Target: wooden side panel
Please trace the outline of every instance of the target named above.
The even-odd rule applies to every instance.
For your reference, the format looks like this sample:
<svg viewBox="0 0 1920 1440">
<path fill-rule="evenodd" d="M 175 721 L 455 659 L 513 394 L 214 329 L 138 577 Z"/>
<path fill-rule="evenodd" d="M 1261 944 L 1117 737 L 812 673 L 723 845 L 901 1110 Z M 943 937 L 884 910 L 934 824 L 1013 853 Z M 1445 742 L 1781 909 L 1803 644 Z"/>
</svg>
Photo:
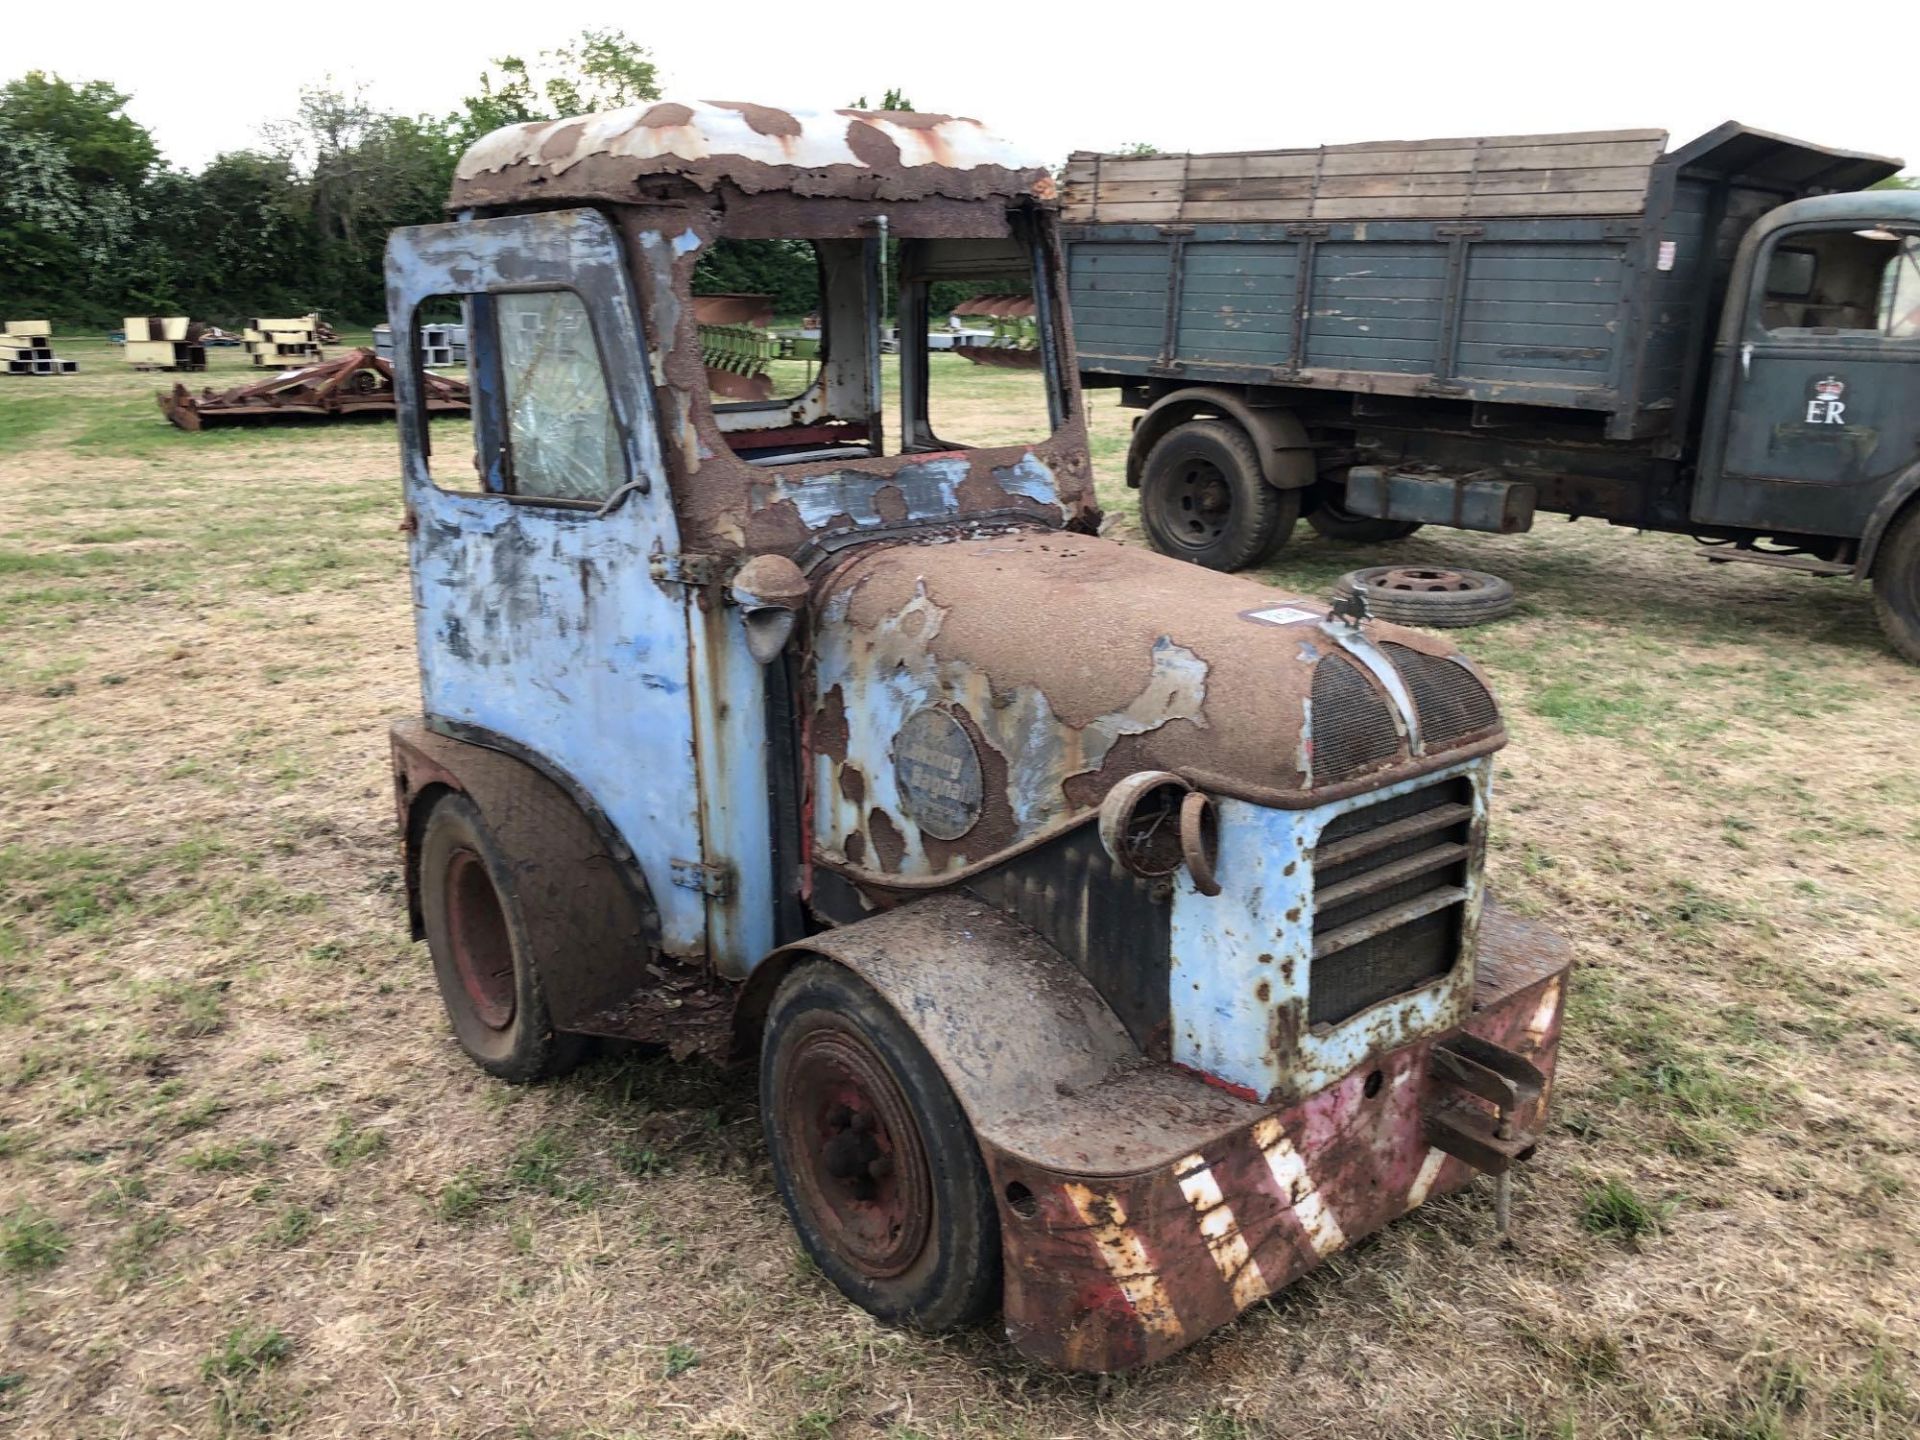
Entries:
<svg viewBox="0 0 1920 1440">
<path fill-rule="evenodd" d="M 1436 370 L 1449 251 L 1444 243 L 1373 241 L 1324 243 L 1315 250 L 1305 362 L 1309 368 L 1427 374 Z"/>
<path fill-rule="evenodd" d="M 1065 218 L 1072 224 L 1099 221 L 1158 223 L 1425 218 L 1439 219 L 1642 214 L 1646 208 L 1651 168 L 1663 153 L 1667 135 L 1659 131 L 1623 131 L 1553 136 L 1492 137 L 1173 157 L 1075 156 L 1065 171 L 1062 193 Z"/>
<path fill-rule="evenodd" d="M 1180 307 L 1176 321 L 1175 355 L 1184 360 L 1217 360 L 1250 365 L 1277 366 L 1289 362 L 1292 353 L 1300 245 L 1294 242 L 1265 243 L 1247 242 L 1189 243 L 1183 249 Z"/>
<path fill-rule="evenodd" d="M 1478 243 L 1470 248 L 1467 261 L 1457 371 L 1462 378 L 1589 385 L 1604 385 L 1612 372 L 1627 254 L 1625 241 L 1576 243 Z"/>
<path fill-rule="evenodd" d="M 1157 358 L 1163 346 L 1170 275 L 1170 247 L 1165 243 L 1081 242 L 1071 246 L 1068 283 L 1076 344 L 1082 355 Z"/>
</svg>

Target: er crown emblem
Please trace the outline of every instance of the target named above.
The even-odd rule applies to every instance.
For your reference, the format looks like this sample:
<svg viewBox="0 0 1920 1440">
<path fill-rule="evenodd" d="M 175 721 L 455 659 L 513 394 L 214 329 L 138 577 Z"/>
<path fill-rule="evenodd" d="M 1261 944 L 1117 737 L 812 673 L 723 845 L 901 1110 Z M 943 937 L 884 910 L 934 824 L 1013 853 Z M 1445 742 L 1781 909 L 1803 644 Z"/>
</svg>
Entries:
<svg viewBox="0 0 1920 1440">
<path fill-rule="evenodd" d="M 1805 424 L 1845 425 L 1845 404 L 1843 400 L 1846 384 L 1839 376 L 1830 375 L 1813 381 L 1810 395 L 1806 403 Z"/>
</svg>

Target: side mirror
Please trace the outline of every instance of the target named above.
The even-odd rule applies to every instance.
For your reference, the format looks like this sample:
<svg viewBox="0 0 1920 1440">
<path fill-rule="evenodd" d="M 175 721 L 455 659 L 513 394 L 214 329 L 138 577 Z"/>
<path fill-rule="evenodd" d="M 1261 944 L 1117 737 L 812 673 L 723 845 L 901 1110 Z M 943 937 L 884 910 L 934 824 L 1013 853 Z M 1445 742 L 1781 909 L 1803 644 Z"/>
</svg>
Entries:
<svg viewBox="0 0 1920 1440">
<path fill-rule="evenodd" d="M 761 555 L 748 562 L 734 577 L 730 590 L 731 598 L 741 609 L 748 650 L 757 663 L 766 665 L 781 653 L 809 596 L 809 586 L 803 573 L 793 561 L 780 555 Z"/>
</svg>

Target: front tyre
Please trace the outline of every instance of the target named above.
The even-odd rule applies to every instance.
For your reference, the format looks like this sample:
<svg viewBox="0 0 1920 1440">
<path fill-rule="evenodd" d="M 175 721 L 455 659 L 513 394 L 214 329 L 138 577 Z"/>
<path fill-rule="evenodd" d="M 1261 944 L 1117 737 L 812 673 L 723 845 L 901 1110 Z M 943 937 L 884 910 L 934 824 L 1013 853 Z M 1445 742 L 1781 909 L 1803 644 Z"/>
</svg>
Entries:
<svg viewBox="0 0 1920 1440">
<path fill-rule="evenodd" d="M 1875 612 L 1884 633 L 1894 649 L 1910 662 L 1920 663 L 1920 501 L 1907 506 L 1881 544 L 1872 573 Z"/>
<path fill-rule="evenodd" d="M 1155 443 L 1143 466 L 1140 493 L 1141 524 L 1151 546 L 1159 552 L 1216 570 L 1236 571 L 1261 563 L 1287 541 L 1299 514 L 1299 493 L 1267 485 L 1254 445 L 1241 429 L 1224 421 L 1191 421 L 1175 428 Z"/>
<path fill-rule="evenodd" d="M 498 1077 L 518 1084 L 560 1075 L 577 1066 L 586 1049 L 585 1037 L 555 1032 L 511 882 L 511 867 L 475 804 L 464 794 L 449 793 L 436 800 L 426 820 L 419 847 L 419 890 L 424 926 L 438 986 L 457 1040 L 478 1066 Z"/>
<path fill-rule="evenodd" d="M 824 1274 L 848 1297 L 878 1318 L 936 1333 L 985 1318 L 999 1303 L 1001 1276 L 999 1224 L 992 1190 L 969 1124 L 937 1066 L 915 1035 L 868 985 L 840 965 L 819 960 L 802 966 L 783 980 L 770 1006 L 762 1047 L 760 1090 L 764 1127 L 777 1188 L 805 1248 Z"/>
</svg>

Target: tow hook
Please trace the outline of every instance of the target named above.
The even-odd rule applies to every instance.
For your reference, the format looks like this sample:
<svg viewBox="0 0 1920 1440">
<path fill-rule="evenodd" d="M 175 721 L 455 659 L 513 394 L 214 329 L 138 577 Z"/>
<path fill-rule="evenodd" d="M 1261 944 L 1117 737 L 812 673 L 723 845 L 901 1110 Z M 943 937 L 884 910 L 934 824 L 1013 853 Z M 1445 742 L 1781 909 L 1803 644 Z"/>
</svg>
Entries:
<svg viewBox="0 0 1920 1440">
<path fill-rule="evenodd" d="M 1529 1158 L 1537 1146 L 1538 1134 L 1516 1127 L 1515 1114 L 1538 1101 L 1547 1083 L 1541 1071 L 1523 1056 L 1472 1034 L 1462 1033 L 1436 1045 L 1429 1056 L 1433 1086 L 1426 1117 L 1427 1143 L 1479 1171 L 1496 1177 L 1496 1231 L 1505 1238 L 1511 1221 L 1511 1167 Z M 1496 1113 L 1489 1115 L 1483 1106 L 1466 1102 L 1468 1096 L 1492 1105 Z"/>
</svg>

